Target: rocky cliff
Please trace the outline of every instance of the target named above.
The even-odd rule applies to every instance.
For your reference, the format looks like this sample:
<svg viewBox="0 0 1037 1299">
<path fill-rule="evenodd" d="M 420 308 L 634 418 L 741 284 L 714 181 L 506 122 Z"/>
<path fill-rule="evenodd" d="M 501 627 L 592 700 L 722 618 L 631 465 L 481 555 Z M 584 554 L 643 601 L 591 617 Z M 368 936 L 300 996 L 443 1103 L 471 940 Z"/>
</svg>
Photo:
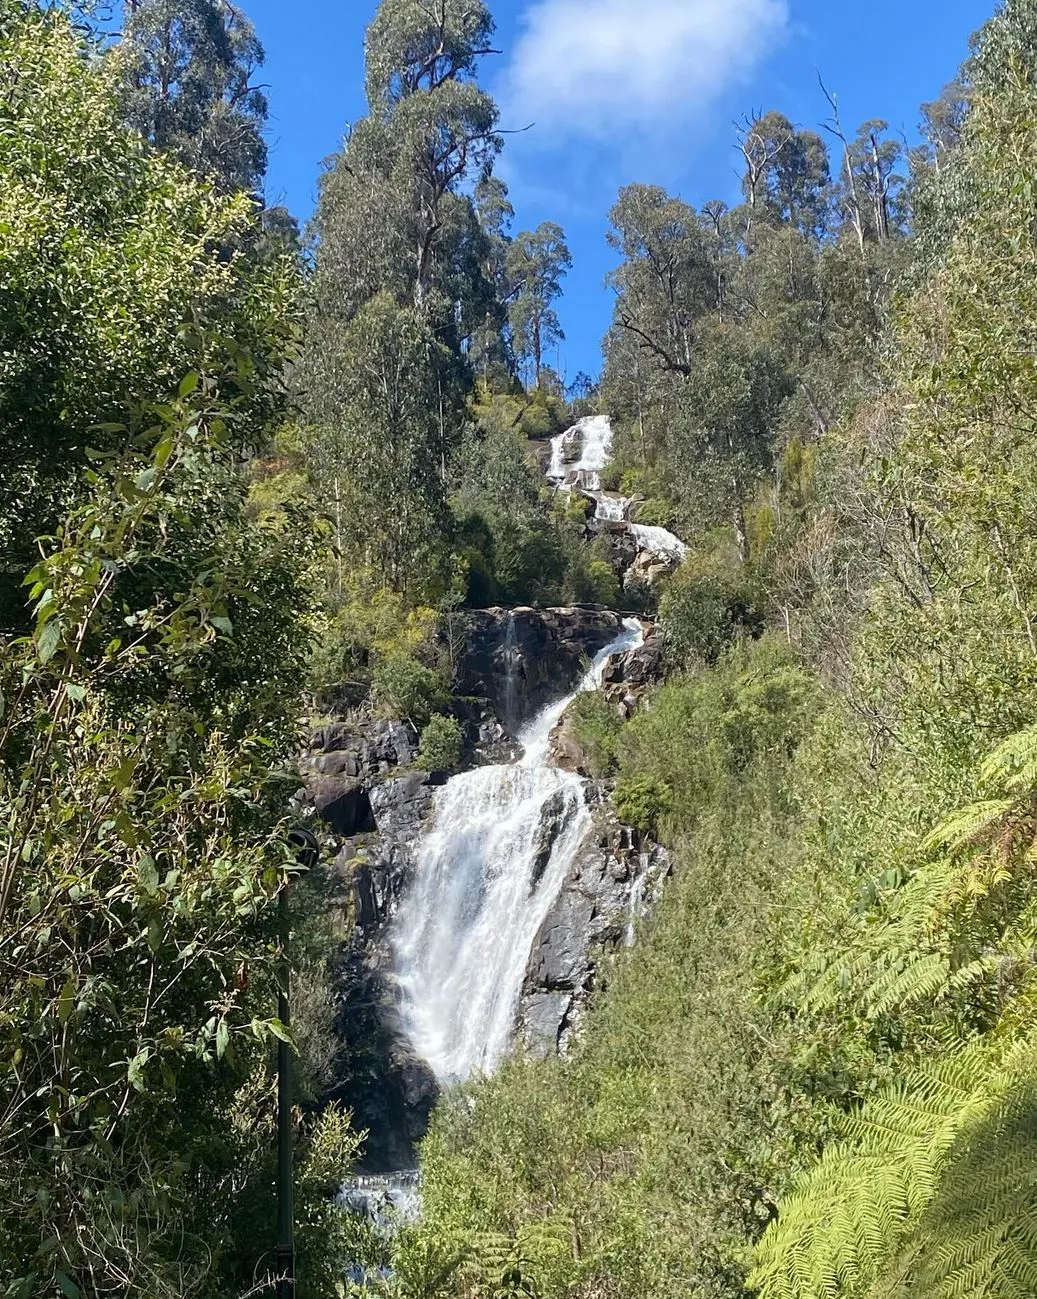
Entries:
<svg viewBox="0 0 1037 1299">
<path fill-rule="evenodd" d="M 417 849 L 429 823 L 436 793 L 447 775 L 413 770 L 419 737 L 410 725 L 392 721 L 332 719 L 314 732 L 300 765 L 305 784 L 298 796 L 299 807 L 319 820 L 332 847 L 338 895 L 354 926 L 338 957 L 338 1030 L 345 1046 L 341 1078 L 332 1095 L 352 1107 L 357 1124 L 370 1132 L 364 1165 L 371 1173 L 409 1167 L 439 1091 L 433 1072 L 415 1051 L 404 1028 L 401 992 L 395 977 L 390 928 L 404 893 L 413 879 Z M 667 869 L 662 851 L 625 831 L 599 788 L 589 791 L 594 819 L 572 858 L 571 867 L 533 943 L 519 1010 L 518 1033 L 532 1051 L 563 1051 L 607 951 L 625 941 L 633 918 Z M 621 619 L 608 609 L 576 607 L 561 609 L 493 609 L 472 613 L 458 675 L 468 763 L 507 761 L 517 751 L 513 740 L 522 724 L 550 702 L 573 690 L 591 658 L 616 638 Z M 662 648 L 659 632 L 649 625 L 642 646 L 612 660 L 604 670 L 606 695 L 628 716 L 660 669 Z M 562 829 L 560 812 L 549 803 L 540 812 L 536 856 L 545 866 Z"/>
</svg>

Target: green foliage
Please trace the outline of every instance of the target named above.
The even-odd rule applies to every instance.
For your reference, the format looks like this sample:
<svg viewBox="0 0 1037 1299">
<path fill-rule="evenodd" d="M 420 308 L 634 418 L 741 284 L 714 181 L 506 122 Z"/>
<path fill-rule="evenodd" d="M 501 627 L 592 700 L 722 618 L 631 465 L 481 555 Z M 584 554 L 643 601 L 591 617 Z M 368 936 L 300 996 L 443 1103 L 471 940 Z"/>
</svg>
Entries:
<svg viewBox="0 0 1037 1299">
<path fill-rule="evenodd" d="M 553 303 L 561 294 L 560 281 L 571 267 L 572 259 L 565 241 L 564 231 L 555 222 L 544 222 L 535 231 L 520 233 L 508 249 L 506 269 L 510 282 L 514 287 L 508 313 L 516 354 L 520 360 L 527 359 L 532 363 L 533 387 L 540 389 L 545 353 L 565 337 Z"/>
<path fill-rule="evenodd" d="M 622 823 L 652 835 L 659 834 L 667 819 L 674 809 L 674 795 L 671 786 L 664 780 L 654 775 L 638 774 L 621 777 L 614 792 L 614 803 Z"/>
<path fill-rule="evenodd" d="M 616 797 L 622 801 L 638 797 L 648 809 L 659 808 L 654 825 L 681 832 L 691 829 L 704 809 L 724 797 L 739 773 L 756 765 L 781 764 L 799 741 L 813 714 L 814 688 L 809 674 L 778 639 L 766 638 L 758 643 L 735 647 L 712 669 L 669 680 L 655 695 L 650 706 L 623 729 L 619 744 L 621 778 Z"/>
<path fill-rule="evenodd" d="M 422 730 L 417 765 L 424 770 L 455 772 L 461 767 L 464 750 L 464 736 L 456 718 L 438 714 L 431 718 Z"/>
<path fill-rule="evenodd" d="M 381 581 L 395 591 L 419 597 L 437 585 L 446 510 L 441 464 L 428 453 L 439 437 L 439 408 L 435 366 L 428 362 L 440 350 L 422 317 L 411 308 L 397 307 L 388 293 L 379 293 L 337 334 L 335 358 L 323 357 L 324 379 L 316 414 L 320 421 L 311 432 L 320 457 L 333 456 L 328 464 L 338 545 L 376 571 Z"/>
<path fill-rule="evenodd" d="M 243 453 L 259 445 L 278 400 L 278 379 L 295 324 L 295 272 L 285 261 L 259 259 L 250 249 L 255 229 L 252 204 L 246 197 L 220 198 L 174 163 L 157 157 L 120 121 L 114 69 L 92 55 L 63 13 L 27 6 L 0 29 L 0 63 L 20 93 L 6 96 L 0 109 L 0 276 L 5 288 L 0 314 L 0 421 L 5 429 L 0 466 L 0 625 L 21 627 L 20 598 L 12 587 L 32 562 L 35 536 L 52 532 L 81 489 L 89 449 L 120 448 L 132 404 L 165 395 L 190 371 L 220 376 L 221 396 L 235 416 L 230 428 Z"/>
<path fill-rule="evenodd" d="M 475 606 L 496 603 L 527 603 L 548 604 L 572 601 L 618 605 L 619 583 L 612 567 L 593 553 L 583 534 L 590 503 L 575 495 L 552 495 L 545 486 L 542 467 L 532 456 L 522 434 L 508 418 L 508 404 L 496 398 L 489 404 L 475 406 L 481 422 L 467 431 L 455 464 L 458 488 L 450 503 L 458 524 L 454 540 L 468 567 L 467 603 Z"/>
<path fill-rule="evenodd" d="M 600 691 L 586 691 L 577 696 L 569 711 L 574 737 L 587 759 L 589 774 L 598 779 L 612 775 L 618 767 L 617 743 L 623 724 L 619 712 Z M 627 821 L 631 826 L 642 822 Z"/>
<path fill-rule="evenodd" d="M 672 530 L 676 523 L 674 507 L 668 500 L 657 498 L 650 498 L 638 504 L 636 508 L 636 522 L 644 525 L 661 527 Z"/>
<path fill-rule="evenodd" d="M 850 1004 L 871 1022 L 898 1021 L 917 1034 L 922 1025 L 940 1041 L 940 1058 L 887 1088 L 841 1124 L 848 1135 L 800 1179 L 761 1246 L 756 1278 L 764 1297 L 808 1292 L 829 1295 L 910 1293 L 924 1283 L 926 1294 L 1024 1293 L 1037 1263 L 1031 1239 L 1015 1231 L 1016 1213 L 1032 1213 L 1033 1181 L 1017 1176 L 1027 1146 L 1014 1145 L 1032 1122 L 1035 1059 L 1028 1020 L 1035 990 L 1027 959 L 1037 936 L 1032 890 L 1033 797 L 1037 736 L 1031 728 L 998 747 L 980 770 L 984 799 L 948 817 L 918 845 L 922 857 L 906 880 L 894 875 L 870 895 L 857 923 L 844 934 L 845 950 L 813 952 L 781 994 L 814 1016 Z"/>
<path fill-rule="evenodd" d="M 434 669 L 404 654 L 394 653 L 380 660 L 372 671 L 372 699 L 375 707 L 391 717 L 404 718 L 418 725 L 429 719 L 433 710 L 444 702 L 446 693 L 441 675 Z"/>
<path fill-rule="evenodd" d="M 36 622 L 32 636 L 4 642 L 0 659 L 5 710 L 0 738 L 0 957 L 5 967 L 0 1015 L 1 1166 L 9 1201 L 0 1232 L 0 1280 L 17 1292 L 123 1287 L 126 1294 L 213 1296 L 248 1280 L 265 1248 L 239 1216 L 253 1168 L 259 1188 L 268 1183 L 250 1119 L 271 1043 L 283 1030 L 276 1020 L 276 897 L 291 863 L 281 812 L 288 786 L 280 770 L 292 752 L 306 641 L 302 608 L 309 547 L 305 517 L 258 526 L 250 517 L 217 381 L 194 377 L 172 401 L 148 410 L 121 454 L 96 458 L 88 492 L 27 579 Z M 327 1125 L 314 1135 L 327 1171 L 351 1144 Z"/>
<path fill-rule="evenodd" d="M 760 606 L 760 598 L 750 575 L 743 570 L 730 566 L 689 562 L 683 566 L 668 584 L 660 602 L 660 619 L 666 632 L 668 656 L 675 665 L 684 666 L 694 663 L 714 663 L 724 651 L 737 640 L 761 635 L 766 625 Z"/>
<path fill-rule="evenodd" d="M 259 191 L 265 171 L 267 152 L 263 134 L 267 113 L 266 97 L 253 81 L 265 55 L 251 23 L 238 8 L 206 0 L 130 0 L 124 6 L 121 42 L 110 55 L 125 85 L 121 96 L 127 121 L 157 148 L 173 154 L 225 192 Z"/>
<path fill-rule="evenodd" d="M 318 697 L 339 696 L 359 702 L 366 697 L 373 671 L 377 665 L 392 657 L 413 659 L 430 664 L 436 661 L 435 637 L 438 625 L 436 610 L 422 606 L 413 607 L 398 593 L 380 584 L 376 573 L 369 570 L 345 570 L 340 568 L 330 576 L 333 587 L 332 607 L 340 606 L 320 620 L 319 637 L 312 652 L 310 678 Z"/>
</svg>

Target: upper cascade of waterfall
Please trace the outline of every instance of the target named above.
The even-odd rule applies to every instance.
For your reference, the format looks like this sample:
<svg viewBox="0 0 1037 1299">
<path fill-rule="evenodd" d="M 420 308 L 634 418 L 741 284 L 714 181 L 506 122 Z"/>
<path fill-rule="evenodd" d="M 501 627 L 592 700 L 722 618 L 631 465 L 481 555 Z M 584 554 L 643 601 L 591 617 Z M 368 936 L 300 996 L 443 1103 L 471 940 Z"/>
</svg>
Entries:
<svg viewBox="0 0 1037 1299">
<path fill-rule="evenodd" d="M 626 498 L 602 493 L 597 499 L 595 516 L 600 520 L 614 522 L 626 521 L 633 498 Z"/>
<path fill-rule="evenodd" d="M 581 419 L 572 427 L 551 440 L 551 458 L 546 475 L 555 482 L 562 482 L 571 474 L 580 474 L 584 484 L 592 491 L 600 490 L 600 473 L 608 463 L 611 453 L 612 433 L 611 422 L 607 416 L 598 415 Z M 580 453 L 578 459 L 568 462 L 565 455 L 566 445 L 578 438 L 580 443 Z"/>
<path fill-rule="evenodd" d="M 479 768 L 454 777 L 436 794 L 431 825 L 419 843 L 414 884 L 401 906 L 393 937 L 397 975 L 404 997 L 404 1018 L 415 1048 L 428 1062 L 442 1084 L 493 1071 L 510 1046 L 525 973 L 536 936 L 557 897 L 591 825 L 585 780 L 549 764 L 550 734 L 577 693 L 598 687 L 610 657 L 642 644 L 644 632 L 638 619 L 627 619 L 619 636 L 597 655 L 575 692 L 543 709 L 519 734 L 524 754 L 518 763 Z"/>
<path fill-rule="evenodd" d="M 569 483 L 576 485 L 595 501 L 595 517 L 604 522 L 627 523 L 639 549 L 680 562 L 686 558 L 687 548 L 684 542 L 667 528 L 628 522 L 634 498 L 602 491 L 600 473 L 607 465 L 611 455 L 613 433 L 609 416 L 599 415 L 583 419 L 551 440 L 551 456 L 546 476 L 558 485 Z M 566 453 L 578 441 L 579 458 L 569 459 Z"/>
</svg>

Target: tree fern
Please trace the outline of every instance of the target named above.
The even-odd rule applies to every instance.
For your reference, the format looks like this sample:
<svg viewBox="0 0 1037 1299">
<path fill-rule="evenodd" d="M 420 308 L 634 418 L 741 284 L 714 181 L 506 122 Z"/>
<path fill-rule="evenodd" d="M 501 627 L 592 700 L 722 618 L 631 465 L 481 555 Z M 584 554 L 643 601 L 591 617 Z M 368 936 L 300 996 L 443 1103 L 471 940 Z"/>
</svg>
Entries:
<svg viewBox="0 0 1037 1299">
<path fill-rule="evenodd" d="M 847 949 L 833 956 L 816 953 L 786 981 L 781 994 L 798 1007 L 816 1014 L 855 1001 L 867 1016 L 886 1016 L 938 1001 L 1004 974 L 1006 958 L 1012 958 L 1017 975 L 1032 964 L 1037 938 L 1037 910 L 1030 899 L 1037 879 L 1037 802 L 1034 791 L 1037 780 L 1037 728 L 1030 728 L 1000 745 L 981 766 L 980 778 L 995 796 L 954 811 L 920 845 L 921 860 L 907 882 L 881 896 L 877 910 L 860 919 Z"/>
<path fill-rule="evenodd" d="M 1003 743 L 981 767 L 989 797 L 951 815 L 922 843 L 923 860 L 907 883 L 881 900 L 878 913 L 861 920 L 848 948 L 831 961 L 807 964 L 784 988 L 801 1010 L 818 1013 L 852 998 L 866 1013 L 888 1015 L 956 999 L 968 1013 L 960 1019 L 931 1020 L 932 1039 L 952 1044 L 948 1054 L 908 1074 L 841 1122 L 844 1134 L 799 1181 L 759 1246 L 753 1281 L 763 1299 L 1012 1299 L 1037 1296 L 1037 1033 L 1033 1033 L 1037 902 L 1034 896 L 1037 819 L 1037 727 Z M 968 1024 L 985 1027 L 984 1035 L 962 1046 Z"/>
<path fill-rule="evenodd" d="M 907 1077 L 868 1103 L 846 1126 L 846 1138 L 832 1146 L 802 1179 L 761 1242 L 751 1283 L 764 1299 L 965 1299 L 1031 1299 L 1037 1292 L 1037 1046 L 1026 1040 L 1004 1057 L 990 1045 L 982 1043 Z"/>
</svg>

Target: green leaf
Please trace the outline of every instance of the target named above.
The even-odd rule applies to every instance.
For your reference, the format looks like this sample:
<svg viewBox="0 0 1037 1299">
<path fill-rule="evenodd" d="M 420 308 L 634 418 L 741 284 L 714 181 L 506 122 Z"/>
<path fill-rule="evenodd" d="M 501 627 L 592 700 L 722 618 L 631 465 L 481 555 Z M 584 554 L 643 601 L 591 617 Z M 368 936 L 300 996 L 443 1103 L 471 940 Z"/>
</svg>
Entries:
<svg viewBox="0 0 1037 1299">
<path fill-rule="evenodd" d="M 153 917 L 149 922 L 147 930 L 147 940 L 149 948 L 153 954 L 157 954 L 162 945 L 163 937 L 163 931 L 162 926 L 157 917 Z"/>
<path fill-rule="evenodd" d="M 178 390 L 180 398 L 185 398 L 197 390 L 199 383 L 199 374 L 193 371 L 186 374 L 181 381 Z"/>
<path fill-rule="evenodd" d="M 40 664 L 45 664 L 52 659 L 60 643 L 61 637 L 61 625 L 56 619 L 47 622 L 36 638 L 37 652 Z"/>
<path fill-rule="evenodd" d="M 158 892 L 160 879 L 158 869 L 153 858 L 149 855 L 142 858 L 138 866 L 138 875 L 142 887 L 148 895 L 153 896 Z"/>
<path fill-rule="evenodd" d="M 78 984 L 75 976 L 71 975 L 62 988 L 56 1003 L 57 1016 L 60 1023 L 64 1024 L 71 1014 L 74 1007 Z"/>
<path fill-rule="evenodd" d="M 81 1292 L 78 1286 L 62 1271 L 55 1271 L 55 1280 L 62 1294 L 69 1299 L 81 1299 Z"/>
<path fill-rule="evenodd" d="M 143 1070 L 150 1057 L 150 1048 L 144 1047 L 137 1053 L 129 1063 L 127 1070 L 127 1079 L 136 1090 L 141 1091 L 145 1088 L 142 1076 Z"/>
<path fill-rule="evenodd" d="M 226 1051 L 229 1043 L 229 1030 L 225 1020 L 221 1020 L 217 1028 L 216 1035 L 216 1052 L 218 1058 L 222 1058 Z"/>
<path fill-rule="evenodd" d="M 275 1038 L 288 1044 L 293 1044 L 291 1035 L 287 1027 L 277 1018 L 273 1018 L 268 1023 L 269 1030 Z"/>
</svg>

